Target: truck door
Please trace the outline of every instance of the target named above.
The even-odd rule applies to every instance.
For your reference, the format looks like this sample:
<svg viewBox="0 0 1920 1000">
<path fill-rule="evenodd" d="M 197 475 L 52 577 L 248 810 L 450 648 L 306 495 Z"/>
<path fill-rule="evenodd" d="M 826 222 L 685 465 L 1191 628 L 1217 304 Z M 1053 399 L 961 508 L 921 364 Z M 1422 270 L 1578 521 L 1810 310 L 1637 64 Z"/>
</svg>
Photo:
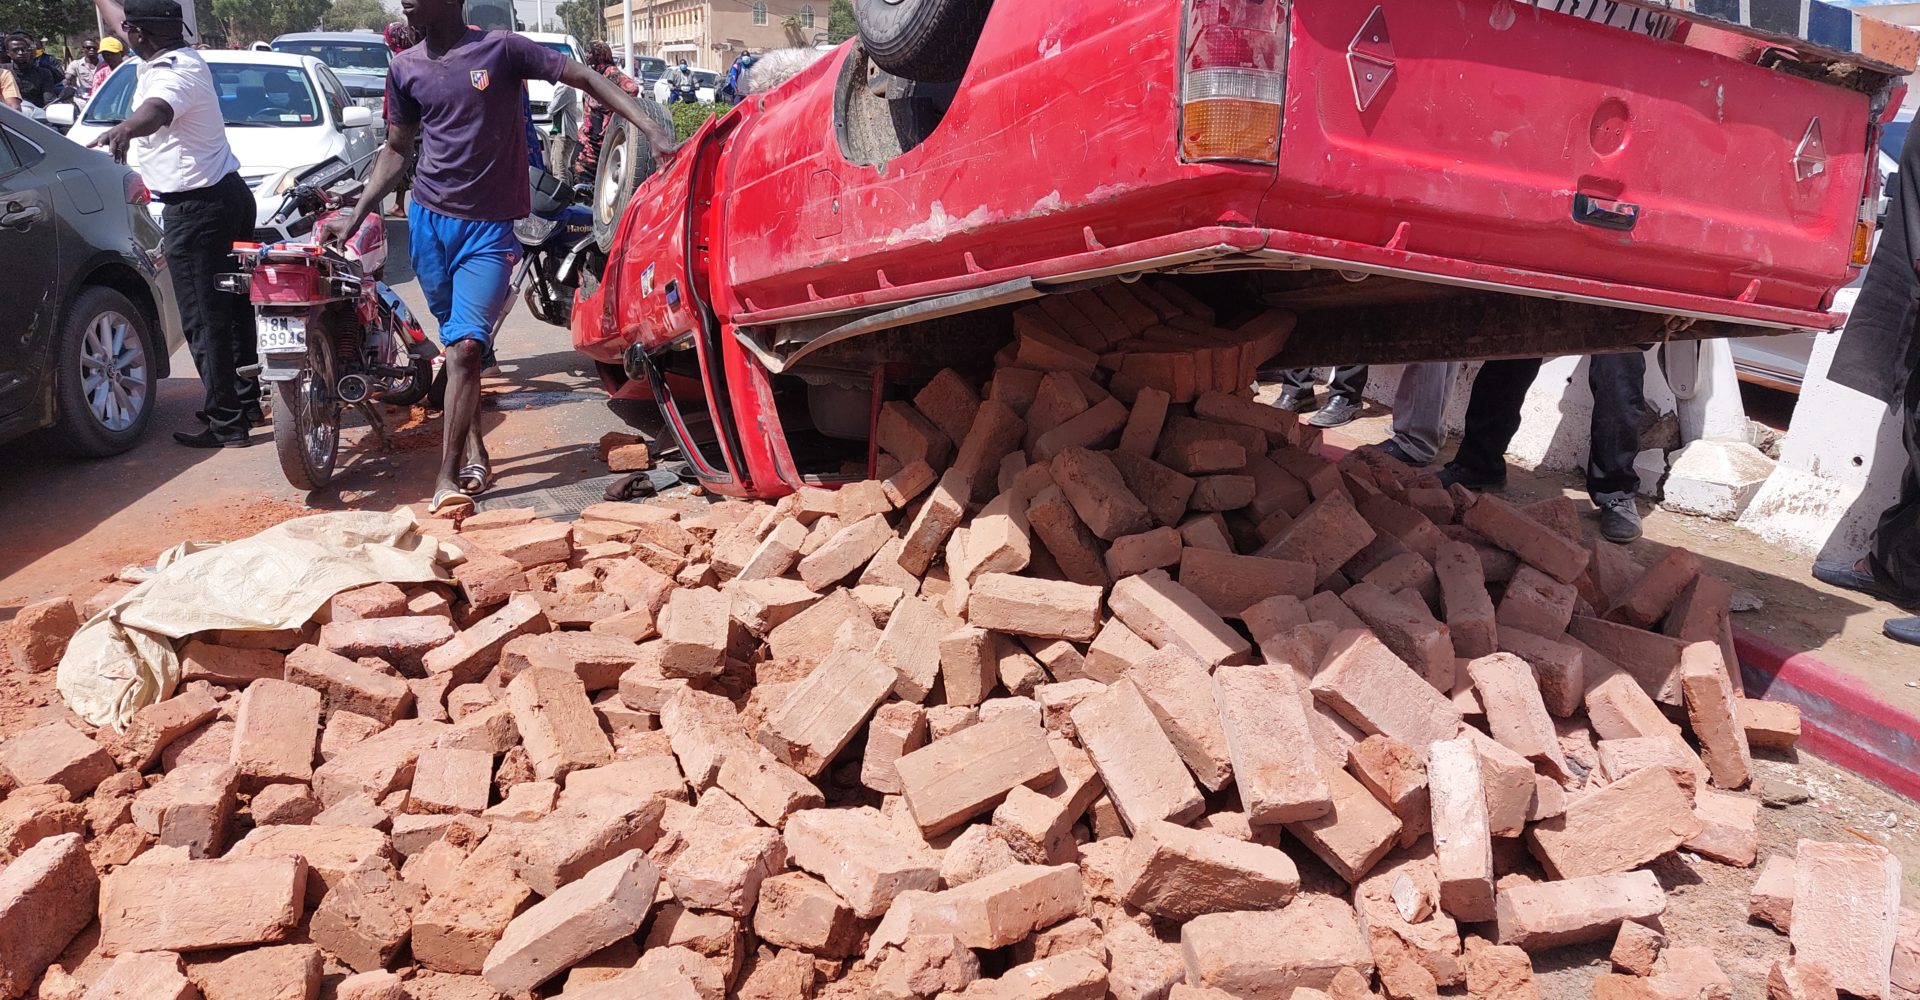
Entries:
<svg viewBox="0 0 1920 1000">
<path fill-rule="evenodd" d="M 617 268 L 610 262 L 607 272 L 623 274 L 614 313 L 622 330 L 638 347 L 663 420 L 702 480 L 725 491 L 728 484 L 747 487 L 718 335 L 718 322 L 693 277 L 694 181 L 710 166 L 716 119 L 709 119 L 659 173 L 640 186 L 635 199 L 657 198 L 660 210 L 626 213 L 629 228 L 614 246 L 623 258 Z"/>
</svg>

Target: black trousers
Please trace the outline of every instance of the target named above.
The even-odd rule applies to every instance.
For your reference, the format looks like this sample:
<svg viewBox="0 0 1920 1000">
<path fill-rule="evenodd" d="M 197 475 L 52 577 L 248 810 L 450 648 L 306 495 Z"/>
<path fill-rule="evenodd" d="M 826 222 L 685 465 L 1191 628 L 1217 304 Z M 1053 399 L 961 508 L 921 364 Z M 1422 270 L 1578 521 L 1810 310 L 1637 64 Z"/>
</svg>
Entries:
<svg viewBox="0 0 1920 1000">
<path fill-rule="evenodd" d="M 1647 414 L 1643 390 L 1645 357 L 1640 351 L 1597 355 L 1588 358 L 1588 380 L 1594 402 L 1590 428 L 1590 446 L 1586 469 L 1587 490 L 1595 503 L 1635 495 L 1640 480 L 1633 464 L 1640 449 L 1640 434 Z M 1520 426 L 1523 401 L 1544 360 L 1538 358 L 1488 361 L 1476 376 L 1466 413 L 1463 439 L 1452 464 L 1480 478 L 1494 478 L 1506 475 L 1505 451 Z"/>
<path fill-rule="evenodd" d="M 163 196 L 163 251 L 172 278 L 186 338 L 205 390 L 203 406 L 214 434 L 224 438 L 243 437 L 249 432 L 248 416 L 260 410 L 260 388 L 256 378 L 240 376 L 238 369 L 258 362 L 253 310 L 246 297 L 217 290 L 219 275 L 239 271 L 232 252 L 233 244 L 251 240 L 256 211 L 255 198 L 237 173 L 231 173 L 210 187 Z"/>
<path fill-rule="evenodd" d="M 1331 396 L 1345 398 L 1351 402 L 1359 403 L 1368 379 L 1368 368 L 1365 364 L 1335 367 L 1328 384 Z M 1286 369 L 1280 373 L 1280 381 L 1291 388 L 1312 390 L 1315 385 L 1315 368 Z"/>
<path fill-rule="evenodd" d="M 1902 437 L 1906 460 L 1895 503 L 1882 513 L 1872 537 L 1868 557 L 1870 568 L 1877 579 L 1902 592 L 1920 595 L 1920 378 L 1909 373 L 1901 399 Z"/>
</svg>

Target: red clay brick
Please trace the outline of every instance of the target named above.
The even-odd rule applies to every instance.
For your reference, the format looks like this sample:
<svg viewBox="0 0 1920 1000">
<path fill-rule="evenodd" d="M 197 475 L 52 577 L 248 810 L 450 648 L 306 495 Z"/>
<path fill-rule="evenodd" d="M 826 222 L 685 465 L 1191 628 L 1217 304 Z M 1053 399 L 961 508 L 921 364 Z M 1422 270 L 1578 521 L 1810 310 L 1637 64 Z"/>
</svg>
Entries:
<svg viewBox="0 0 1920 1000">
<path fill-rule="evenodd" d="M 1315 567 L 1316 579 L 1325 579 L 1374 540 L 1375 532 L 1343 493 L 1319 498 L 1295 519 L 1286 530 L 1262 547 L 1256 555 L 1310 563 Z"/>
<path fill-rule="evenodd" d="M 1585 690 L 1584 657 L 1578 647 L 1529 633 L 1518 628 L 1502 627 L 1499 632 L 1499 652 L 1518 656 L 1529 664 L 1547 710 L 1557 718 L 1570 718 L 1580 709 Z"/>
<path fill-rule="evenodd" d="M 612 746 L 599 724 L 581 680 L 573 674 L 545 668 L 533 668 L 522 673 L 507 685 L 507 699 L 514 721 L 539 780 L 554 780 L 573 770 L 607 764 L 613 760 Z"/>
<path fill-rule="evenodd" d="M 20 609 L 7 632 L 9 654 L 17 669 L 32 673 L 39 673 L 54 669 L 63 655 L 70 639 L 83 622 L 73 600 L 66 598 L 53 598 L 31 603 Z"/>
<path fill-rule="evenodd" d="M 1431 810 L 1427 771 L 1420 754 L 1408 745 L 1384 736 L 1372 735 L 1348 748 L 1348 766 L 1352 775 L 1389 808 L 1401 822 L 1400 846 L 1408 846 L 1431 829 Z"/>
<path fill-rule="evenodd" d="M 320 691 L 326 712 L 350 711 L 390 725 L 405 715 L 413 705 L 414 697 L 405 680 L 394 674 L 367 666 L 312 645 L 305 645 L 291 652 L 286 658 L 286 680 Z"/>
<path fill-rule="evenodd" d="M 968 622 L 978 627 L 1012 634 L 1083 641 L 1092 639 L 1098 631 L 1102 591 L 1099 587 L 987 572 L 974 583 L 968 605 Z"/>
<path fill-rule="evenodd" d="M 897 676 L 893 667 L 859 646 L 841 646 L 789 691 L 784 700 L 768 714 L 756 737 L 782 761 L 807 777 L 819 776 L 844 748 L 895 686 Z"/>
<path fill-rule="evenodd" d="M 1195 594 L 1214 612 L 1224 618 L 1239 619 L 1247 608 L 1271 597 L 1282 595 L 1305 599 L 1313 593 L 1314 567 L 1307 563 L 1188 548 L 1180 555 L 1179 583 Z"/>
<path fill-rule="evenodd" d="M 260 678 L 284 679 L 284 653 L 270 649 L 247 649 L 215 644 L 197 639 L 189 639 L 179 651 L 182 669 L 181 683 L 203 680 L 225 686 L 242 687 Z"/>
<path fill-rule="evenodd" d="M 1406 601 L 1368 582 L 1352 584 L 1340 598 L 1391 651 L 1419 675 L 1436 691 L 1451 691 L 1454 685 L 1456 652 L 1447 627 L 1437 621 L 1420 600 Z"/>
<path fill-rule="evenodd" d="M 281 941 L 292 934 L 302 915 L 308 867 L 299 856 L 224 859 L 128 865 L 106 876 L 100 888 L 100 948 L 108 956 L 139 951 L 192 951 Z"/>
<path fill-rule="evenodd" d="M 1460 717 L 1449 698 L 1433 688 L 1370 633 L 1358 630 L 1343 632 L 1335 641 L 1310 687 L 1315 696 L 1365 733 L 1388 735 L 1418 749 L 1439 740 L 1450 739 L 1460 730 Z"/>
<path fill-rule="evenodd" d="M 1299 890 L 1299 875 L 1291 858 L 1277 848 L 1238 841 L 1222 835 L 1187 829 L 1167 822 L 1153 820 L 1136 831 L 1123 862 L 1121 891 L 1128 905 L 1162 918 L 1183 922 L 1206 913 L 1240 910 L 1279 909 L 1291 901 Z"/>
<path fill-rule="evenodd" d="M 1147 531 L 1118 538 L 1108 547 L 1105 558 L 1106 572 L 1115 580 L 1157 569 L 1177 566 L 1182 559 L 1183 541 L 1178 529 L 1170 526 L 1161 526 Z"/>
<path fill-rule="evenodd" d="M 1680 677 L 1691 727 L 1702 748 L 1701 756 L 1715 785 L 1725 788 L 1739 788 L 1747 784 L 1751 776 L 1752 764 L 1745 731 L 1735 712 L 1735 704 L 1719 645 L 1715 642 L 1698 642 L 1686 646 L 1681 656 Z"/>
<path fill-rule="evenodd" d="M 955 442 L 964 440 L 980 405 L 980 397 L 966 379 L 952 369 L 943 369 L 927 382 L 913 398 L 915 408 L 937 426 L 948 439 Z"/>
<path fill-rule="evenodd" d="M 1286 828 L 1350 886 L 1356 884 L 1393 848 L 1401 829 L 1399 820 L 1362 785 L 1344 770 L 1328 768 L 1323 771 L 1332 798 L 1333 808 L 1321 816 L 1287 823 Z"/>
<path fill-rule="evenodd" d="M 1634 871 L 1547 882 L 1513 885 L 1499 891 L 1496 920 L 1498 942 L 1534 951 L 1609 939 L 1623 921 L 1656 921 L 1666 910 L 1666 896 L 1657 878 L 1649 871 Z"/>
<path fill-rule="evenodd" d="M 1139 635 L 1161 648 L 1172 646 L 1187 652 L 1211 667 L 1242 660 L 1251 652 L 1251 645 L 1230 627 L 1192 591 L 1172 580 L 1164 571 L 1154 570 L 1147 573 L 1123 579 L 1115 584 L 1109 596 L 1110 610 Z"/>
<path fill-rule="evenodd" d="M 1498 608 L 1497 621 L 1502 628 L 1515 628 L 1541 635 L 1556 635 L 1567 630 L 1578 596 L 1576 588 L 1558 581 L 1531 566 L 1521 566 L 1509 582 Z"/>
<path fill-rule="evenodd" d="M 1456 739 L 1431 743 L 1427 771 L 1435 856 L 1438 862 L 1440 905 L 1452 916 L 1462 921 L 1479 922 L 1493 919 L 1495 908 L 1493 853 L 1480 760 L 1470 740 Z"/>
<path fill-rule="evenodd" d="M 275 781 L 308 781 L 314 776 L 313 761 L 318 736 L 322 697 L 318 691 L 289 682 L 264 679 L 253 682 L 240 697 L 231 760 L 237 766 L 244 781 L 255 786 Z"/>
<path fill-rule="evenodd" d="M 1067 447 L 1050 461 L 1050 470 L 1053 478 L 1088 528 L 1098 537 L 1109 540 L 1146 530 L 1151 525 L 1147 508 L 1130 492 L 1125 479 L 1106 454 L 1077 447 Z"/>
<path fill-rule="evenodd" d="M 992 722 L 978 724 L 900 757 L 895 765 L 903 785 L 905 800 L 922 830 L 927 836 L 935 836 L 993 808 L 1014 786 L 1044 784 L 1058 775 L 1058 764 L 1041 731 L 1028 726 L 1016 717 L 1007 716 Z"/>
<path fill-rule="evenodd" d="M 1637 867 L 1668 852 L 1699 833 L 1702 827 L 1680 789 L 1664 769 L 1647 769 L 1569 801 L 1565 814 L 1533 825 L 1526 834 L 1529 849 L 1553 877 L 1563 879 L 1618 873 Z"/>
<path fill-rule="evenodd" d="M 783 835 L 793 865 L 818 876 L 864 920 L 882 916 L 902 892 L 932 890 L 938 883 L 939 859 L 922 845 L 901 836 L 878 812 L 862 809 L 815 809 L 795 813 L 788 821 Z"/>
<path fill-rule="evenodd" d="M 1897 938 L 1900 915 L 1901 866 L 1898 859 L 1879 845 L 1823 842 L 1801 839 L 1795 851 L 1794 901 L 1790 935 L 1796 961 L 1825 965 L 1837 990 L 1864 998 L 1890 997 L 1891 962 Z"/>
<path fill-rule="evenodd" d="M 33 983 L 93 919 L 101 887 L 79 833 L 68 833 L 42 840 L 0 869 L 0 996 L 19 997 L 27 994 Z"/>
<path fill-rule="evenodd" d="M 729 600 L 719 591 L 708 587 L 676 590 L 661 613 L 660 669 L 665 676 L 687 678 L 711 677 L 723 669 L 730 628 Z"/>
<path fill-rule="evenodd" d="M 1150 458 L 1166 421 L 1171 397 L 1162 390 L 1149 387 L 1142 389 L 1135 395 L 1127 422 L 1122 432 L 1119 449 L 1144 458 Z"/>
<path fill-rule="evenodd" d="M 1626 672 L 1656 701 L 1677 706 L 1683 703 L 1679 676 L 1682 651 L 1686 644 L 1659 634 L 1582 615 L 1575 615 L 1566 630 L 1569 636 L 1589 647 Z"/>
<path fill-rule="evenodd" d="M 1698 556 L 1684 546 L 1667 549 L 1660 559 L 1649 566 L 1605 615 L 1606 619 L 1642 628 L 1652 628 L 1663 620 L 1674 603 L 1701 573 L 1701 564 Z"/>
<path fill-rule="evenodd" d="M 1155 526 L 1175 526 L 1184 519 L 1191 498 L 1197 486 L 1195 480 L 1146 457 L 1123 451 L 1106 453 L 1132 494 L 1144 503 Z"/>
<path fill-rule="evenodd" d="M 1571 583 L 1584 571 L 1589 560 L 1588 552 L 1499 497 L 1481 495 L 1463 516 L 1460 523 L 1511 553 L 1562 583 Z"/>
<path fill-rule="evenodd" d="M 948 472 L 954 477 L 953 495 L 962 505 L 989 497 L 994 489 L 998 466 L 1005 456 L 1020 448 L 1027 425 L 1021 414 L 1028 412 L 1023 408 L 1018 412 L 1000 399 L 991 398 L 982 402 Z"/>
<path fill-rule="evenodd" d="M 1204 915 L 1186 923 L 1180 933 L 1188 983 L 1238 997 L 1301 995 L 1299 988 L 1327 991 L 1342 973 L 1356 974 L 1364 995 L 1367 972 L 1373 967 L 1372 950 L 1346 902 L 1324 895 L 1302 895 L 1280 911 L 1239 911 Z"/>
<path fill-rule="evenodd" d="M 1797 706 L 1787 703 L 1745 698 L 1738 698 L 1736 702 L 1736 713 L 1750 747 L 1760 747 L 1772 749 L 1789 749 L 1797 742 L 1801 729 L 1800 711 Z"/>
<path fill-rule="evenodd" d="M 1080 702 L 1070 713 L 1078 738 L 1095 764 L 1125 822 L 1134 830 L 1150 820 L 1188 821 L 1201 813 L 1205 804 L 1184 765 L 1137 687 L 1125 679 Z"/>
<path fill-rule="evenodd" d="M 63 786 L 74 799 L 84 798 L 116 771 L 115 762 L 108 752 L 92 739 L 64 722 L 52 722 L 17 734 L 0 742 L 0 769 L 10 776 L 16 786 L 51 784 Z"/>
<path fill-rule="evenodd" d="M 526 992 L 603 947 L 638 932 L 651 908 L 659 880 L 658 871 L 642 852 L 634 850 L 607 861 L 514 918 L 488 954 L 483 967 L 487 983 L 505 992 Z"/>
<path fill-rule="evenodd" d="M 1531 667 L 1523 660 L 1511 654 L 1497 653 L 1468 662 L 1468 669 L 1494 738 L 1523 757 L 1547 763 L 1554 773 L 1568 773 L 1568 767 L 1561 755 L 1556 729 L 1543 701 Z"/>
</svg>

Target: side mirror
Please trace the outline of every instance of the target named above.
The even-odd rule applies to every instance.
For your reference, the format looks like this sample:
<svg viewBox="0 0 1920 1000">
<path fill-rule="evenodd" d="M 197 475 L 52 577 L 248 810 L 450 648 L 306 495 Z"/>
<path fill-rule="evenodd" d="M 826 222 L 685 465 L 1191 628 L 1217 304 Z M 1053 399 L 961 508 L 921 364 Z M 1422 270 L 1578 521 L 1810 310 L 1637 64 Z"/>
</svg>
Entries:
<svg viewBox="0 0 1920 1000">
<path fill-rule="evenodd" d="M 350 105 L 344 109 L 341 115 L 341 124 L 343 128 L 353 128 L 369 126 L 373 124 L 373 115 L 369 109 L 356 105 Z"/>
<path fill-rule="evenodd" d="M 76 117 L 74 104 L 69 103 L 55 103 L 45 109 L 46 120 L 48 124 L 64 132 L 73 125 Z"/>
</svg>

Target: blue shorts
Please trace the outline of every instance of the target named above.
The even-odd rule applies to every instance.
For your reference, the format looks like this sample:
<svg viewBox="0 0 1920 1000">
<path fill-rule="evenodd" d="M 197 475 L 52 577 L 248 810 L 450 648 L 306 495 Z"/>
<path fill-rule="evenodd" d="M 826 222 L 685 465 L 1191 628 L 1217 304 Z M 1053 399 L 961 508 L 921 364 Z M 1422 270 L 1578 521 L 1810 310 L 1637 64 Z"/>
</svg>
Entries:
<svg viewBox="0 0 1920 1000">
<path fill-rule="evenodd" d="M 431 312 L 439 323 L 441 344 L 448 346 L 458 341 L 472 339 L 488 345 L 497 320 L 510 305 L 512 271 L 524 252 L 509 221 L 476 221 L 453 218 L 423 207 L 416 199 L 409 202 L 411 262 Z"/>
</svg>

